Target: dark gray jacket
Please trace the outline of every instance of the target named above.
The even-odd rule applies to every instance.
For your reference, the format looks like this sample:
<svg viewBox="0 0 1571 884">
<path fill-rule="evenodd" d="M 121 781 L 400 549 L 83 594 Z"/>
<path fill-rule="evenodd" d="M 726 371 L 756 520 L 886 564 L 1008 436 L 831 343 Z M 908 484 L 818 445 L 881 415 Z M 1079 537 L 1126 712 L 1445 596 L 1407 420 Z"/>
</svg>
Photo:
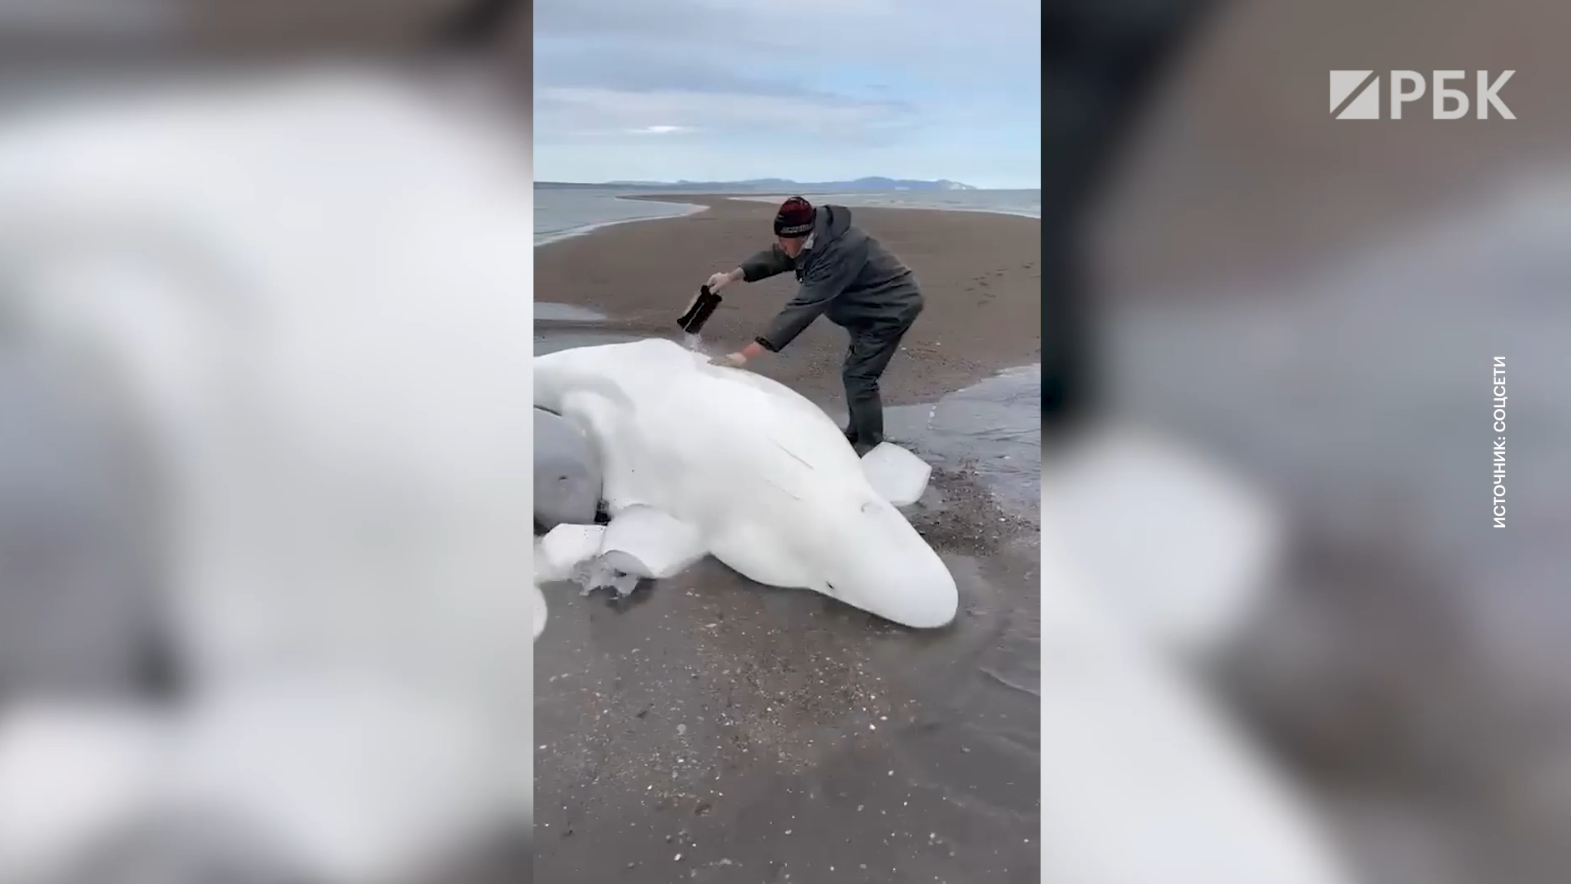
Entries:
<svg viewBox="0 0 1571 884">
<path fill-rule="evenodd" d="M 849 329 L 875 324 L 909 324 L 922 309 L 923 298 L 913 273 L 875 239 L 851 224 L 851 210 L 841 205 L 818 206 L 812 236 L 813 244 L 793 260 L 777 245 L 754 256 L 741 265 L 744 281 L 755 282 L 793 269 L 802 287 L 756 342 L 771 351 L 781 350 L 821 314 L 836 324 Z"/>
</svg>

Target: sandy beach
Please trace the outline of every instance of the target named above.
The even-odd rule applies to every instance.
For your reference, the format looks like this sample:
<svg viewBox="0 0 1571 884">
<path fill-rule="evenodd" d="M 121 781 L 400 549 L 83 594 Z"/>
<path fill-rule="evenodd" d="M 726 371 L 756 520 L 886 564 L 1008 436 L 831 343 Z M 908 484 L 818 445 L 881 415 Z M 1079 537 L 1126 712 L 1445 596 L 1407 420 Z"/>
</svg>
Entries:
<svg viewBox="0 0 1571 884">
<path fill-rule="evenodd" d="M 1040 222 L 1034 219 L 981 213 L 855 207 L 852 221 L 877 237 L 913 268 L 926 296 L 926 309 L 904 342 L 907 353 L 892 362 L 881 384 L 888 405 L 921 401 L 983 379 L 995 371 L 1040 360 Z M 536 300 L 592 307 L 614 318 L 613 327 L 630 333 L 670 335 L 677 316 L 711 273 L 730 269 L 772 242 L 773 205 L 714 196 L 660 195 L 658 201 L 697 203 L 709 208 L 689 216 L 616 225 L 540 247 L 536 253 Z M 810 396 L 840 401 L 839 367 L 845 348 L 844 331 L 820 320 L 791 345 L 787 354 L 762 358 L 752 367 Z M 768 281 L 726 289 L 724 303 L 704 329 L 704 338 L 718 347 L 745 345 L 794 293 L 795 278 L 784 274 Z"/>
<path fill-rule="evenodd" d="M 541 881 L 674 881 L 1038 882 L 1038 527 L 1035 512 L 992 494 L 978 470 L 940 466 L 928 495 L 908 515 L 950 565 L 961 587 L 961 616 L 946 630 L 914 633 L 812 593 L 774 590 L 752 584 L 713 560 L 617 601 L 605 592 L 582 598 L 574 585 L 546 586 L 552 617 L 536 648 L 536 872 Z M 885 400 L 900 413 L 1040 357 L 1039 222 L 1026 218 L 955 212 L 858 208 L 853 219 L 907 260 L 922 281 L 929 305 L 885 376 Z M 536 325 L 536 350 L 676 332 L 674 319 L 710 272 L 730 268 L 771 240 L 772 205 L 713 197 L 682 197 L 711 207 L 691 216 L 612 226 L 536 249 L 536 299 L 596 312 L 542 311 Z M 781 354 L 760 359 L 757 369 L 794 387 L 832 411 L 842 407 L 839 373 L 845 332 L 821 320 Z M 732 288 L 704 334 L 714 347 L 740 346 L 793 292 L 794 279 Z"/>
</svg>

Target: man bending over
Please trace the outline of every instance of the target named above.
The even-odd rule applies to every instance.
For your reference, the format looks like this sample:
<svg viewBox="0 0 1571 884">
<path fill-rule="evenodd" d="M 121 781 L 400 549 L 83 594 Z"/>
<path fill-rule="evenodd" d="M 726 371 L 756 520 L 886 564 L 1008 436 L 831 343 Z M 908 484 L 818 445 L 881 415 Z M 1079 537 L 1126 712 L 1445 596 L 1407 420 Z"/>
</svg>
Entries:
<svg viewBox="0 0 1571 884">
<path fill-rule="evenodd" d="M 779 352 L 821 314 L 848 331 L 850 341 L 842 372 L 849 415 L 845 436 L 860 455 L 883 441 L 883 414 L 878 382 L 901 340 L 923 309 L 923 297 L 915 277 L 907 266 L 872 237 L 851 224 L 851 209 L 834 205 L 815 207 L 800 196 L 785 200 L 773 222 L 777 243 L 743 262 L 736 270 L 712 275 L 707 283 L 714 292 L 735 281 L 755 282 L 793 270 L 801 286 L 797 294 L 780 312 L 766 330 L 740 351 L 715 358 L 715 363 L 739 368 L 765 351 Z"/>
</svg>

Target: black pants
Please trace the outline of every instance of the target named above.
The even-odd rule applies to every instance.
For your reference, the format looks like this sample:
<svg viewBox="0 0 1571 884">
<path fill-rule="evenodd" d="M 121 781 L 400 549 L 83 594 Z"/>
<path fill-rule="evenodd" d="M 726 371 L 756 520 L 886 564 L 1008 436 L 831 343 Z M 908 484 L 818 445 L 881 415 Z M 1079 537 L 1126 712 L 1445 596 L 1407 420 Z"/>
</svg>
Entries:
<svg viewBox="0 0 1571 884">
<path fill-rule="evenodd" d="M 855 445 L 866 448 L 876 445 L 883 440 L 884 426 L 879 380 L 893 355 L 898 351 L 900 342 L 919 314 L 918 310 L 900 319 L 862 323 L 847 327 L 850 343 L 843 366 L 842 376 L 845 387 L 848 412 L 847 438 Z"/>
</svg>

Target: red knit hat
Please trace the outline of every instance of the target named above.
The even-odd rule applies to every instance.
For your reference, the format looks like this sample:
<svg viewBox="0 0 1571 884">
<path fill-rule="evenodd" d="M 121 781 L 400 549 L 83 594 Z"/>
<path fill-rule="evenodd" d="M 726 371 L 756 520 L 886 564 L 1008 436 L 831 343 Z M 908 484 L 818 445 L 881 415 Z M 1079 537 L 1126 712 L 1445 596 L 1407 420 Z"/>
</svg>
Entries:
<svg viewBox="0 0 1571 884">
<path fill-rule="evenodd" d="M 774 221 L 774 229 L 777 236 L 791 238 L 803 237 L 811 232 L 816 214 L 814 207 L 803 197 L 794 196 L 783 202 Z"/>
</svg>

